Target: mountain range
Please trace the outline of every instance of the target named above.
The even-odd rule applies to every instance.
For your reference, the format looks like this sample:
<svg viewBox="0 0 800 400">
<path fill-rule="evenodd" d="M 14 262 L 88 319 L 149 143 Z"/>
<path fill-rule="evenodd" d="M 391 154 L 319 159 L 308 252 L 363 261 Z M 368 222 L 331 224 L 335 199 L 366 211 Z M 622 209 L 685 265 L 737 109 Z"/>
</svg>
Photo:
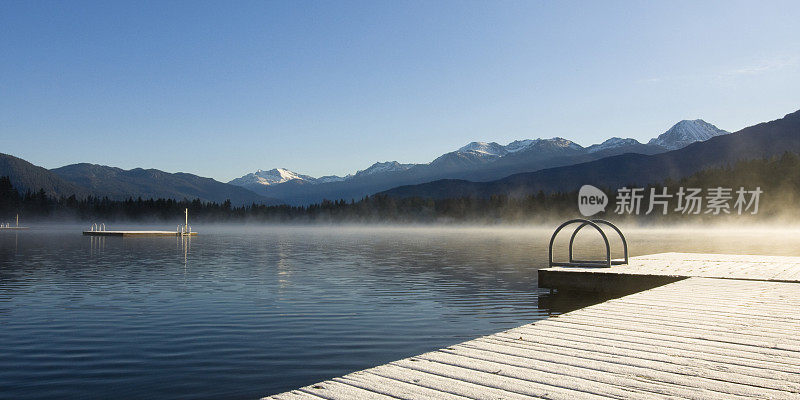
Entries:
<svg viewBox="0 0 800 400">
<path fill-rule="evenodd" d="M 742 160 L 767 158 L 788 152 L 800 153 L 800 110 L 780 119 L 751 126 L 731 134 L 714 135 L 705 141 L 696 141 L 683 148 L 653 155 L 629 153 L 612 156 L 588 162 L 511 175 L 501 179 L 488 182 L 475 182 L 453 179 L 438 180 L 422 184 L 398 187 L 381 193 L 394 197 L 410 197 L 414 196 L 430 198 L 475 197 L 487 197 L 493 195 L 523 196 L 543 192 L 578 190 L 581 185 L 586 184 L 614 189 L 624 186 L 640 186 L 663 182 L 667 179 L 677 180 L 707 168 L 728 166 Z M 676 139 L 684 138 L 683 133 L 673 135 Z"/>
<path fill-rule="evenodd" d="M 517 140 L 504 145 L 493 142 L 473 142 L 424 164 L 403 164 L 395 161 L 376 163 L 368 168 L 343 177 L 335 176 L 313 177 L 282 169 L 260 170 L 225 183 L 186 173 L 169 173 L 153 169 L 124 169 L 92 164 L 75 164 L 49 170 L 10 155 L 0 154 L 0 176 L 10 176 L 13 185 L 23 192 L 43 190 L 49 194 L 59 196 L 107 196 L 113 199 L 123 199 L 128 197 L 190 199 L 220 202 L 229 199 L 235 204 L 308 204 L 326 199 L 356 199 L 377 193 L 400 197 L 414 196 L 427 197 L 489 196 L 493 194 L 523 195 L 543 191 L 571 191 L 585 183 L 612 188 L 622 185 L 656 183 L 668 178 L 679 179 L 703 168 L 731 164 L 741 159 L 763 158 L 787 151 L 800 153 L 800 110 L 777 120 L 752 126 L 730 134 L 702 120 L 681 121 L 647 143 L 615 137 L 587 147 L 563 138 Z"/>
<path fill-rule="evenodd" d="M 106 166 L 84 163 L 80 163 L 54 169 L 50 171 L 68 181 L 81 187 L 86 188 L 92 193 L 101 194 L 113 199 L 125 199 L 130 197 L 188 199 L 199 199 L 205 201 L 223 202 L 228 199 L 234 204 L 279 204 L 277 200 L 264 197 L 238 186 L 224 183 L 208 178 L 186 173 L 169 173 L 155 169 L 147 169 L 137 168 L 129 170 Z"/>
<path fill-rule="evenodd" d="M 377 163 L 364 170 L 343 177 L 331 176 L 316 178 L 280 168 L 266 171 L 260 170 L 228 182 L 243 187 L 265 196 L 279 199 L 289 204 L 302 205 L 318 202 L 324 199 L 359 199 L 364 196 L 396 187 L 423 183 L 444 179 L 461 179 L 476 182 L 496 180 L 513 174 L 581 163 L 625 153 L 652 155 L 678 149 L 694 142 L 701 141 L 728 133 L 701 119 L 680 121 L 665 132 L 644 145 L 635 139 L 613 137 L 601 143 L 585 147 L 563 138 L 517 140 L 503 146 L 495 142 L 472 142 L 454 151 L 444 154 L 426 164 L 404 164 L 394 161 Z"/>
<path fill-rule="evenodd" d="M 118 200 L 141 197 L 146 199 L 150 198 L 197 199 L 221 203 L 228 200 L 237 205 L 257 203 L 271 205 L 280 203 L 280 201 L 262 196 L 241 187 L 186 173 L 169 173 L 154 169 L 143 169 L 139 168 L 128 170 L 112 167 L 85 163 L 70 165 L 50 170 L 32 164 L 26 161 L 10 155 L 0 153 L 0 176 L 10 176 L 12 185 L 22 192 L 44 190 L 46 194 L 53 196 L 74 196 L 82 198 L 90 195 Z"/>
</svg>

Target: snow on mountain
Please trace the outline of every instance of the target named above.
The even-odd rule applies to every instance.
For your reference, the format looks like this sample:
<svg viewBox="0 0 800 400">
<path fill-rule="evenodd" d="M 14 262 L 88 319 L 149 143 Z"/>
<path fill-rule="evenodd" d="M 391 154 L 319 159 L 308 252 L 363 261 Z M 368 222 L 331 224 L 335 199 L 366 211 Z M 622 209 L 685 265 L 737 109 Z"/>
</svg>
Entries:
<svg viewBox="0 0 800 400">
<path fill-rule="evenodd" d="M 503 156 L 509 152 L 505 148 L 505 147 L 495 142 L 488 143 L 486 142 L 472 142 L 457 150 L 459 152 L 473 152 L 485 155 L 494 156 Z"/>
<path fill-rule="evenodd" d="M 328 176 L 323 176 L 319 178 L 315 178 L 317 179 L 312 183 L 324 183 L 339 182 L 344 181 L 350 178 L 353 175 L 348 175 L 344 177 L 342 177 L 334 175 L 330 175 Z"/>
<path fill-rule="evenodd" d="M 586 150 L 590 153 L 622 147 L 633 146 L 642 144 L 638 140 L 631 138 L 625 138 L 613 137 L 599 144 L 595 144 L 587 147 Z"/>
<path fill-rule="evenodd" d="M 489 143 L 485 142 L 472 142 L 454 151 L 443 154 L 426 165 L 428 167 L 445 170 L 449 170 L 484 164 L 495 160 L 508 154 L 504 146 L 494 142 Z"/>
<path fill-rule="evenodd" d="M 416 164 L 402 164 L 396 161 L 388 161 L 386 162 L 377 162 L 368 168 L 364 170 L 359 170 L 354 176 L 365 176 L 383 173 L 404 171 L 414 166 Z"/>
<path fill-rule="evenodd" d="M 578 150 L 582 149 L 581 146 L 569 140 L 558 137 L 547 139 L 540 138 L 534 139 L 515 140 L 507 145 L 503 146 L 495 142 L 472 142 L 456 151 L 462 153 L 471 152 L 489 156 L 502 157 L 510 153 L 515 153 L 536 148 L 543 150 L 550 148 L 568 148 Z"/>
<path fill-rule="evenodd" d="M 458 168 L 474 168 L 481 165 L 493 162 L 514 153 L 527 153 L 518 155 L 525 157 L 546 157 L 584 151 L 583 147 L 566 139 L 556 137 L 548 139 L 529 139 L 513 141 L 504 147 L 496 142 L 472 142 L 457 150 L 443 155 L 430 162 L 427 166 L 447 170 L 452 170 Z"/>
<path fill-rule="evenodd" d="M 343 177 L 332 175 L 324 176 L 317 178 L 307 175 L 300 174 L 283 168 L 279 168 L 268 170 L 260 170 L 232 180 L 228 183 L 239 186 L 248 187 L 269 186 L 294 181 L 310 184 L 320 184 L 346 181 L 356 176 L 364 176 L 396 171 L 403 171 L 408 169 L 416 164 L 402 164 L 395 161 L 388 162 L 379 162 L 374 164 L 368 168 Z"/>
<path fill-rule="evenodd" d="M 505 146 L 505 150 L 509 153 L 514 153 L 528 148 L 538 140 L 542 139 L 531 140 L 533 139 L 526 139 L 524 140 L 516 140 L 512 142 Z"/>
<path fill-rule="evenodd" d="M 661 146 L 669 150 L 676 150 L 687 146 L 695 142 L 708 140 L 713 137 L 728 134 L 729 132 L 722 130 L 711 124 L 701 119 L 694 120 L 683 120 L 679 122 L 662 134 L 648 142 L 648 144 Z"/>
<path fill-rule="evenodd" d="M 538 151 L 542 152 L 570 150 L 582 151 L 583 147 L 567 139 L 559 137 L 554 137 L 547 139 L 541 138 L 533 139 L 517 140 L 512 142 L 505 146 L 506 151 L 509 153 L 517 153 L 525 151 Z"/>
<path fill-rule="evenodd" d="M 278 168 L 265 171 L 261 169 L 253 173 L 250 173 L 240 178 L 237 178 L 227 183 L 239 186 L 260 185 L 268 186 L 282 183 L 294 180 L 309 182 L 313 182 L 317 179 L 306 175 L 299 174 L 283 168 Z"/>
<path fill-rule="evenodd" d="M 576 143 L 564 138 L 558 137 L 554 137 L 549 139 L 538 139 L 534 140 L 532 144 L 528 148 L 528 149 L 536 147 L 547 148 L 554 149 L 552 148 L 557 148 L 575 150 L 583 150 L 584 148 Z"/>
</svg>

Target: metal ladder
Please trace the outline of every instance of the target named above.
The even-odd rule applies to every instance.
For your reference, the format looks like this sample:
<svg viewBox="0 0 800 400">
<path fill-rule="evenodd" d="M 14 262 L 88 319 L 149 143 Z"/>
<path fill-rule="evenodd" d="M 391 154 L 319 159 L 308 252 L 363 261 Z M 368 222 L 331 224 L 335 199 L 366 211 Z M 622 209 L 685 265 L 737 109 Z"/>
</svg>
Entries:
<svg viewBox="0 0 800 400">
<path fill-rule="evenodd" d="M 574 219 L 562 223 L 555 231 L 551 237 L 548 250 L 550 267 L 604 267 L 609 268 L 613 265 L 619 265 L 628 264 L 628 249 L 627 242 L 621 230 L 609 221 L 598 219 L 589 220 L 585 219 Z M 588 225 L 596 229 L 600 234 L 604 242 L 606 251 L 606 255 L 604 260 L 578 260 L 574 258 L 573 251 L 574 240 L 579 231 Z M 560 231 L 566 227 L 575 224 L 579 224 L 570 237 L 569 246 L 569 262 L 555 262 L 553 259 L 553 246 L 556 238 Z M 601 224 L 610 227 L 620 236 L 623 245 L 624 259 L 612 259 L 610 245 L 607 236 L 601 227 Z"/>
</svg>

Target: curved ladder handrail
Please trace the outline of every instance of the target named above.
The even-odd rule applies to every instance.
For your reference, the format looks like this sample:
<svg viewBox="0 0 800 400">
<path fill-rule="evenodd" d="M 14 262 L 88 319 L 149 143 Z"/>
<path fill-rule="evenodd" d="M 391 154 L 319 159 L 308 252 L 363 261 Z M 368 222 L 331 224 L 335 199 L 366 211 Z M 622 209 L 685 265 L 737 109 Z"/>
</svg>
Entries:
<svg viewBox="0 0 800 400">
<path fill-rule="evenodd" d="M 555 231 L 551 237 L 548 250 L 549 256 L 549 266 L 572 266 L 575 264 L 569 263 L 558 263 L 553 261 L 553 244 L 559 232 L 566 226 L 577 223 L 581 223 L 584 225 L 589 225 L 595 228 L 600 234 L 604 241 L 606 252 L 606 259 L 605 264 L 606 266 L 610 268 L 612 264 L 611 259 L 611 255 L 609 242 L 605 234 L 598 224 L 590 220 L 582 219 L 574 219 L 562 223 Z M 604 265 L 601 261 L 596 261 L 592 262 L 588 262 L 587 264 L 596 265 Z"/>
<path fill-rule="evenodd" d="M 615 230 L 619 236 L 623 244 L 624 262 L 616 264 L 628 264 L 629 259 L 628 252 L 628 247 L 627 242 L 623 234 L 620 229 L 610 222 L 605 220 L 599 219 L 594 219 L 590 221 L 599 224 L 603 224 L 608 226 Z M 573 247 L 574 241 L 579 231 L 583 228 L 588 224 L 584 222 L 579 227 L 575 229 L 570 238 L 569 247 L 569 259 L 570 263 L 582 263 L 587 261 L 591 263 L 593 261 L 587 260 L 575 260 L 573 256 Z"/>
</svg>

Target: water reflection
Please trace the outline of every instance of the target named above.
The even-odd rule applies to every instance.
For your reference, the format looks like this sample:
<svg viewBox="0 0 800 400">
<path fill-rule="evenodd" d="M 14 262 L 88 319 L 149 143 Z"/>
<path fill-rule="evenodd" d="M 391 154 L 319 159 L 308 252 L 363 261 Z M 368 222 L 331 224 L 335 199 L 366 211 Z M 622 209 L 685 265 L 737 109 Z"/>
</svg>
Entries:
<svg viewBox="0 0 800 400">
<path fill-rule="evenodd" d="M 192 236 L 177 236 L 177 242 L 179 246 L 178 248 L 182 250 L 183 254 L 183 258 L 184 272 L 185 273 L 187 269 L 188 257 L 190 251 L 191 245 L 191 240 Z"/>
<path fill-rule="evenodd" d="M 198 237 L 82 237 L 78 230 L 29 231 L 13 237 L 0 234 L 0 340 L 4 351 L 0 361 L 0 385 L 5 395 L 16 398 L 73 397 L 173 398 L 256 398 L 509 328 L 572 309 L 597 299 L 548 296 L 537 288 L 536 270 L 546 264 L 546 246 L 551 230 L 468 230 L 325 228 L 206 228 Z M 658 232 L 627 230 L 632 255 L 666 251 L 710 251 L 783 254 L 800 252 L 796 235 L 779 235 L 768 240 L 735 232 Z M 591 253 L 596 243 L 578 238 L 577 249 Z"/>
<path fill-rule="evenodd" d="M 89 256 L 92 257 L 101 254 L 105 248 L 105 242 L 106 236 L 89 236 L 90 248 Z"/>
</svg>

